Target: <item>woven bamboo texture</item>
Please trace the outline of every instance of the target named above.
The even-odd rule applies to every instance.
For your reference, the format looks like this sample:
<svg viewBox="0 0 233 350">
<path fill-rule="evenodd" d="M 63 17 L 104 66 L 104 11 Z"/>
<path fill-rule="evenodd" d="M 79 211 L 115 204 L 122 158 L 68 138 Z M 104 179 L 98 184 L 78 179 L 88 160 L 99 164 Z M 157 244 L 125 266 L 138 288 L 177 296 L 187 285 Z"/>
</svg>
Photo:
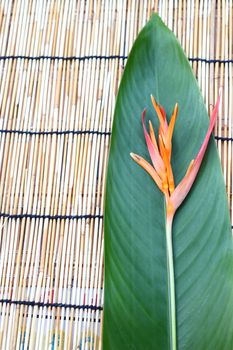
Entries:
<svg viewBox="0 0 233 350">
<path fill-rule="evenodd" d="M 55 0 L 1 0 L 0 8 L 0 212 L 0 349 L 101 349 L 101 329 L 103 313 L 103 196 L 114 106 L 118 87 L 132 43 L 152 12 L 157 11 L 177 36 L 189 58 L 205 100 L 207 108 L 211 112 L 220 86 L 223 90 L 223 100 L 215 130 L 216 140 L 221 158 L 230 209 L 232 206 L 232 129 L 233 95 L 232 44 L 232 0 L 165 0 L 161 1 L 143 0 Z"/>
</svg>

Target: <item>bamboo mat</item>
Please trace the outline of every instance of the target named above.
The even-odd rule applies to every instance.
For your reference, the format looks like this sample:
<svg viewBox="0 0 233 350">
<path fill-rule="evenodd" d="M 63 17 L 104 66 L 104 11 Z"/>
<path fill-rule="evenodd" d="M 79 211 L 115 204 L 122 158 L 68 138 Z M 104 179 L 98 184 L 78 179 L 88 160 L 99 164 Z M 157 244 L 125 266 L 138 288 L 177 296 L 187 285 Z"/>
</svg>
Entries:
<svg viewBox="0 0 233 350">
<path fill-rule="evenodd" d="M 0 167 L 0 342 L 0 349 L 101 349 L 101 329 L 103 309 L 103 195 L 114 105 L 118 87 L 131 46 L 138 32 L 143 26 L 153 11 L 158 11 L 162 18 L 178 37 L 192 65 L 209 112 L 217 98 L 219 87 L 223 87 L 223 101 L 215 131 L 216 139 L 222 163 L 229 204 L 232 209 L 232 115 L 233 109 L 232 32 L 232 0 L 164 0 L 159 1 L 145 0 L 68 0 L 2 0 L 0 7 Z"/>
</svg>

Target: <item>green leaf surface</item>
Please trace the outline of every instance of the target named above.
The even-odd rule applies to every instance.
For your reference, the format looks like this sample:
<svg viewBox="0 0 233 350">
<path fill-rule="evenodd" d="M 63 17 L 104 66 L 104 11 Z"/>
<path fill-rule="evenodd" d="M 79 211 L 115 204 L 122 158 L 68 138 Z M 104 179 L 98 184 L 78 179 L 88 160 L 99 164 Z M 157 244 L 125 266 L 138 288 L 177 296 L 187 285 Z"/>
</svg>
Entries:
<svg viewBox="0 0 233 350">
<path fill-rule="evenodd" d="M 165 211 L 163 195 L 148 174 L 130 158 L 129 153 L 134 152 L 149 160 L 149 156 L 143 134 L 141 115 L 143 108 L 147 108 L 146 123 L 150 119 L 158 130 L 158 122 L 150 100 L 151 93 L 159 103 L 164 106 L 169 117 L 177 101 L 179 105 L 179 113 L 174 132 L 172 162 L 176 185 L 182 179 L 191 160 L 195 158 L 204 138 L 209 122 L 207 112 L 200 92 L 188 61 L 174 35 L 163 23 L 157 15 L 153 15 L 136 40 L 128 59 L 120 87 L 116 105 L 108 168 L 105 208 L 105 284 L 104 309 L 103 350 L 163 350 L 170 349 L 170 323 L 168 305 L 167 265 L 165 231 Z M 177 324 L 177 348 L 189 350 L 233 350 L 233 250 L 231 230 L 223 176 L 215 143 L 212 137 L 197 178 L 188 196 L 174 217 L 173 234 Z"/>
</svg>

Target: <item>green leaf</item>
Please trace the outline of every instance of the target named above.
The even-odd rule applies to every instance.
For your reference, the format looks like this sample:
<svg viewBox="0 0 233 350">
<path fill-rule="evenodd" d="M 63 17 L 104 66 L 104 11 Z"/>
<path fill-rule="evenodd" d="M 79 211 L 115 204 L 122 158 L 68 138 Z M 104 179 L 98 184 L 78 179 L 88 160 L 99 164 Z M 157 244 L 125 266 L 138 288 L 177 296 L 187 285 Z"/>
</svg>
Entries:
<svg viewBox="0 0 233 350">
<path fill-rule="evenodd" d="M 150 161 L 141 124 L 141 112 L 147 107 L 146 122 L 150 119 L 158 129 L 158 124 L 150 99 L 150 93 L 164 106 L 169 117 L 177 101 L 179 105 L 179 113 L 174 132 L 172 162 L 176 185 L 182 179 L 191 160 L 196 157 L 208 127 L 208 116 L 197 84 L 188 61 L 174 35 L 163 23 L 157 15 L 154 15 L 139 35 L 130 54 L 121 83 L 116 104 L 109 160 L 106 192 L 105 213 L 105 283 L 103 345 L 103 350 L 162 350 L 171 349 L 170 338 L 170 323 L 168 305 L 168 291 L 165 228 L 165 211 L 163 195 L 147 173 L 130 159 L 129 152 L 135 152 Z M 212 138 L 197 178 L 189 194 L 174 217 L 173 229 L 176 305 L 177 339 L 177 348 L 191 350 L 233 350 L 233 248 L 231 230 L 224 183 L 215 142 Z"/>
</svg>

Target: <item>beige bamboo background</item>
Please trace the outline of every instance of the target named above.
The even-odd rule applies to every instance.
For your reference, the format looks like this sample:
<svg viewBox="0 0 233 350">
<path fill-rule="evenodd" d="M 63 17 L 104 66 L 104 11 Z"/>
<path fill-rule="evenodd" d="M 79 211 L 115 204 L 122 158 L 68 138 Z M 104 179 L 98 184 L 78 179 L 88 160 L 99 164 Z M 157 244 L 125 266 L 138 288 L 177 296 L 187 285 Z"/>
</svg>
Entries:
<svg viewBox="0 0 233 350">
<path fill-rule="evenodd" d="M 0 349 L 101 349 L 101 334 L 103 295 L 103 195 L 114 105 L 118 87 L 129 51 L 135 38 L 153 11 L 158 11 L 162 18 L 175 33 L 180 41 L 188 57 L 207 60 L 191 62 L 209 112 L 217 98 L 219 87 L 223 87 L 223 100 L 215 132 L 222 163 L 229 204 L 232 209 L 232 115 L 233 109 L 232 32 L 232 0 L 166 0 L 160 1 L 142 0 L 1 0 L 0 8 L 0 200 Z M 61 59 L 72 55 L 73 59 Z"/>
</svg>

